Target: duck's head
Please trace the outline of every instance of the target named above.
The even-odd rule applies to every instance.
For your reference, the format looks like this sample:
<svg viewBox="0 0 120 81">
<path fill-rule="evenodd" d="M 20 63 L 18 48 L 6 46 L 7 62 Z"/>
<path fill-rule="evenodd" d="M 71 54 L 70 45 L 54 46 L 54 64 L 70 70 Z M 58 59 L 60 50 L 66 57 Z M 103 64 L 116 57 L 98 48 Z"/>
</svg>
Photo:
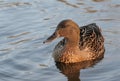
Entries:
<svg viewBox="0 0 120 81">
<path fill-rule="evenodd" d="M 68 19 L 69 20 L 64 20 L 59 23 L 55 31 L 51 36 L 47 38 L 48 39 L 43 42 L 44 43 L 50 42 L 56 38 L 61 37 L 63 37 L 69 39 L 74 39 L 75 36 L 80 34 L 80 30 L 78 25 L 73 21 Z"/>
</svg>

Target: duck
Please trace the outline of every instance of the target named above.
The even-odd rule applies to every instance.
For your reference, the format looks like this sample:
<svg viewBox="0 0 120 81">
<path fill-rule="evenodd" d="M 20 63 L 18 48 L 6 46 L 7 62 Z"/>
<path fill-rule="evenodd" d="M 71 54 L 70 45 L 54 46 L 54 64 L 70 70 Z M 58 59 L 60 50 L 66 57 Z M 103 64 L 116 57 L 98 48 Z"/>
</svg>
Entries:
<svg viewBox="0 0 120 81">
<path fill-rule="evenodd" d="M 53 54 L 52 55 L 55 61 L 55 62 L 70 63 L 75 63 L 85 61 L 94 60 L 99 59 L 104 57 L 105 48 L 104 45 L 104 38 L 101 32 L 102 32 L 101 28 L 100 27 L 95 24 L 97 23 L 93 23 L 83 26 L 79 27 L 79 25 L 77 23 L 70 19 L 65 19 L 67 20 L 62 20 L 57 26 L 57 28 L 56 28 L 54 33 L 46 39 L 43 43 L 47 43 L 51 42 L 55 39 L 60 37 L 64 37 L 63 38 L 55 47 L 53 51 Z"/>
</svg>

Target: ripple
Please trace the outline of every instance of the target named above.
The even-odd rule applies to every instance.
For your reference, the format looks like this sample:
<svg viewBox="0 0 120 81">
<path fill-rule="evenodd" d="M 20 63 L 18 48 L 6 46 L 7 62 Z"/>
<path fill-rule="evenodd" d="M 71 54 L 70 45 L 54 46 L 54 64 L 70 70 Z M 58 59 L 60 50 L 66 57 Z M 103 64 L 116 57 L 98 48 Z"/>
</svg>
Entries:
<svg viewBox="0 0 120 81">
<path fill-rule="evenodd" d="M 43 64 L 39 64 L 39 66 L 44 67 L 48 67 L 48 65 Z"/>
<path fill-rule="evenodd" d="M 10 48 L 6 48 L 4 49 L 0 49 L 0 51 L 10 51 L 12 49 Z"/>
<path fill-rule="evenodd" d="M 102 2 L 106 0 L 93 0 L 91 1 L 98 2 Z"/>
<path fill-rule="evenodd" d="M 80 5 L 84 5 L 84 3 L 77 2 L 79 3 L 76 4 Z"/>
<path fill-rule="evenodd" d="M 97 19 L 97 21 L 112 21 L 116 19 L 105 18 L 107 19 Z"/>
<path fill-rule="evenodd" d="M 119 8 L 120 6 L 120 4 L 111 4 L 110 7 L 112 7 Z"/>
<path fill-rule="evenodd" d="M 68 2 L 69 1 L 63 0 L 56 0 L 63 3 L 67 5 L 75 8 L 79 8 L 80 7 L 76 5 Z"/>
<path fill-rule="evenodd" d="M 44 20 L 50 20 L 50 18 L 44 18 Z"/>
<path fill-rule="evenodd" d="M 83 9 L 87 10 L 86 11 L 86 13 L 94 13 L 98 11 L 98 10 L 93 9 L 93 7 L 88 7 Z"/>
<path fill-rule="evenodd" d="M 87 12 L 85 13 L 93 13 L 97 12 L 97 10 L 87 9 L 86 8 Z"/>
<path fill-rule="evenodd" d="M 15 69 L 23 71 L 27 71 L 31 69 L 32 68 L 28 66 L 30 65 L 24 64 L 16 64 L 14 65 L 14 69 Z"/>
<path fill-rule="evenodd" d="M 103 32 L 109 32 L 115 34 L 120 34 L 120 31 L 116 31 L 110 30 L 106 30 Z"/>
<path fill-rule="evenodd" d="M 33 5 L 31 3 L 27 2 L 13 2 L 9 3 L 7 2 L 3 2 L 0 4 L 0 8 L 8 8 L 13 7 L 17 6 L 16 7 L 22 6 Z"/>
<path fill-rule="evenodd" d="M 33 39 L 21 39 L 23 40 L 18 40 L 20 41 L 9 43 L 12 45 L 13 45 L 26 42 L 31 40 Z"/>
<path fill-rule="evenodd" d="M 31 32 L 24 32 L 17 35 L 7 37 L 9 38 L 15 38 L 25 35 L 29 34 Z"/>
</svg>

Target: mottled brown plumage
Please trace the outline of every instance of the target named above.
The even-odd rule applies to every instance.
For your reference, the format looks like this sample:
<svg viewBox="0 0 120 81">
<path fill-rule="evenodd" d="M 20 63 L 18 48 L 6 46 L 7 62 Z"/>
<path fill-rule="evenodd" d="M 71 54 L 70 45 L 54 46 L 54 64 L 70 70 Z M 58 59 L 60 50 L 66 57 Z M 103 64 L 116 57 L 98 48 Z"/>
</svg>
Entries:
<svg viewBox="0 0 120 81">
<path fill-rule="evenodd" d="M 59 37 L 64 37 L 64 39 L 57 44 L 54 49 L 53 56 L 56 62 L 57 60 L 57 62 L 72 63 L 79 62 L 87 60 L 92 60 L 96 59 L 101 58 L 104 56 L 104 50 L 105 52 L 104 45 L 104 39 L 101 33 L 101 31 L 99 27 L 94 23 L 84 26 L 83 26 L 79 28 L 79 27 L 74 21 L 70 20 L 64 20 L 60 22 L 57 27 L 55 31 L 44 43 L 49 42 L 50 42 L 56 38 Z"/>
</svg>

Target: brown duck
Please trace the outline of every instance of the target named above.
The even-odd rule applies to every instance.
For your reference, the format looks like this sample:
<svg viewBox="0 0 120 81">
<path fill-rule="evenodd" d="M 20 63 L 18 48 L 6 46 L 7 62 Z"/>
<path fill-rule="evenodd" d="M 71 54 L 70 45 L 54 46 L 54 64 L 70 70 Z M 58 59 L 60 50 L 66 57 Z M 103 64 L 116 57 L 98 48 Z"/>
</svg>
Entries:
<svg viewBox="0 0 120 81">
<path fill-rule="evenodd" d="M 93 60 L 101 58 L 105 57 L 104 56 L 104 50 L 105 52 L 104 43 L 104 39 L 101 33 L 101 29 L 94 23 L 84 26 L 83 26 L 79 28 L 79 27 L 74 21 L 67 19 L 69 20 L 64 20 L 59 23 L 54 33 L 45 41 L 42 43 L 50 42 L 56 38 L 60 37 L 64 37 L 64 39 L 59 42 L 55 47 L 53 53 L 53 58 L 54 58 L 56 62 L 73 63 L 80 62 L 88 60 Z"/>
</svg>

